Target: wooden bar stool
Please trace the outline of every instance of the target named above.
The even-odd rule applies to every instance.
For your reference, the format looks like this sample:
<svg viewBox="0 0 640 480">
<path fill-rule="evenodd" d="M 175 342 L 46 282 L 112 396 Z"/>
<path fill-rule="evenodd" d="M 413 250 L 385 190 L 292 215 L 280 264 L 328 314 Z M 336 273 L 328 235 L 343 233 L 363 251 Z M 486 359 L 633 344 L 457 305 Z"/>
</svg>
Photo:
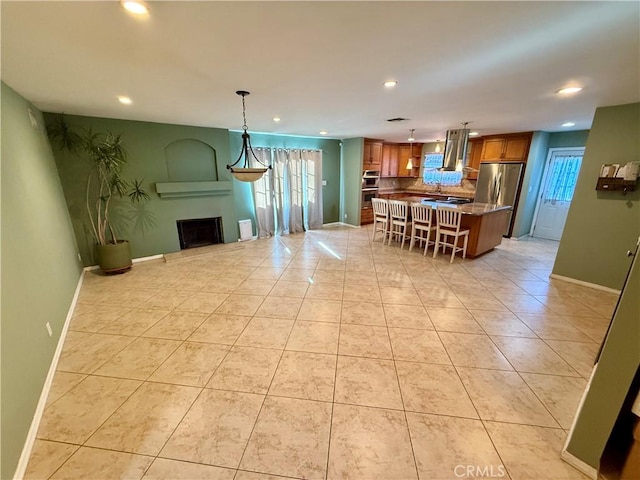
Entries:
<svg viewBox="0 0 640 480">
<path fill-rule="evenodd" d="M 398 237 L 402 237 L 401 248 L 402 249 L 406 238 L 408 223 L 409 204 L 405 201 L 395 200 L 388 200 L 390 216 L 389 240 L 389 244 L 391 243 L 391 239 L 394 235 L 398 242 Z"/>
<path fill-rule="evenodd" d="M 458 209 L 438 205 L 436 209 L 437 225 L 433 258 L 436 257 L 440 244 L 443 248 L 444 254 L 448 245 L 452 248 L 450 263 L 452 263 L 454 256 L 457 251 L 462 251 L 462 257 L 466 259 L 466 253 L 469 233 L 469 229 L 460 230 L 462 214 Z M 464 237 L 463 247 L 458 247 L 458 237 Z M 449 237 L 454 237 L 451 243 L 447 242 Z"/>
<path fill-rule="evenodd" d="M 414 246 L 416 240 L 419 242 L 420 248 L 425 241 L 425 246 L 423 255 L 425 255 L 429 246 L 436 243 L 430 239 L 431 231 L 436 229 L 436 225 L 432 225 L 432 207 L 424 205 L 420 203 L 411 203 L 412 225 L 411 239 L 409 249 L 410 252 Z"/>
<path fill-rule="evenodd" d="M 374 213 L 374 221 L 373 226 L 374 230 L 372 240 L 372 242 L 375 241 L 375 236 L 377 232 L 382 232 L 383 237 L 382 240 L 382 244 L 384 245 L 386 237 L 388 231 L 389 221 L 389 215 L 388 202 L 386 199 L 374 198 L 372 200 L 372 205 Z"/>
</svg>

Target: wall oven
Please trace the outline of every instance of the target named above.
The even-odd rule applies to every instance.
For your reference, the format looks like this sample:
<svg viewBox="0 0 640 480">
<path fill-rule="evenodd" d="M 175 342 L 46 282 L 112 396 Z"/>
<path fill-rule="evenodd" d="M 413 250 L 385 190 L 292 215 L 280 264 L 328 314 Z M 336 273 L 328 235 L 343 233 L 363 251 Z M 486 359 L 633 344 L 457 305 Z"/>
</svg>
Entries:
<svg viewBox="0 0 640 480">
<path fill-rule="evenodd" d="M 378 197 L 378 187 L 372 188 L 362 188 L 362 208 L 372 208 L 372 199 Z"/>
</svg>

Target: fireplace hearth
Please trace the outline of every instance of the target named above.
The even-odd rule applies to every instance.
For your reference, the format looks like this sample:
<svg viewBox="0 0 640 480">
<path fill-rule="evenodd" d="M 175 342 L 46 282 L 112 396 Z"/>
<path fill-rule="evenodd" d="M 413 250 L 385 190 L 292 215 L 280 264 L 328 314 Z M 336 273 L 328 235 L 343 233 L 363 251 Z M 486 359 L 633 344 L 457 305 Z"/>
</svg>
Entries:
<svg viewBox="0 0 640 480">
<path fill-rule="evenodd" d="M 177 220 L 177 226 L 181 250 L 216 244 L 224 243 L 222 221 L 222 217 L 213 217 L 215 218 Z"/>
</svg>

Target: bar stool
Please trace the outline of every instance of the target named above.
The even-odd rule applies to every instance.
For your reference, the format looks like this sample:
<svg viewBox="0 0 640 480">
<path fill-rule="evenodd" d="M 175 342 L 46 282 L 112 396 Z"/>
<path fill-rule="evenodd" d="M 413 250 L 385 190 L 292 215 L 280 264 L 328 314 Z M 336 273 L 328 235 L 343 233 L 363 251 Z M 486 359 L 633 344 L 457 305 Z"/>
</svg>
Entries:
<svg viewBox="0 0 640 480">
<path fill-rule="evenodd" d="M 403 248 L 407 233 L 409 205 L 407 201 L 393 200 L 388 200 L 390 217 L 389 240 L 389 244 L 391 243 L 391 239 L 394 235 L 398 242 L 398 237 L 402 237 L 401 248 Z"/>
<path fill-rule="evenodd" d="M 425 255 L 429 246 L 436 243 L 430 239 L 431 232 L 436 229 L 436 225 L 432 225 L 432 207 L 419 203 L 411 203 L 412 221 L 412 226 L 411 239 L 409 249 L 410 252 L 414 246 L 416 239 L 422 247 L 423 242 L 426 242 L 423 255 Z M 426 232 L 426 238 L 424 235 Z"/>
<path fill-rule="evenodd" d="M 374 213 L 374 221 L 373 226 L 374 230 L 372 240 L 372 242 L 375 241 L 375 236 L 377 232 L 382 232 L 383 236 L 382 243 L 384 245 L 386 237 L 388 231 L 389 219 L 389 215 L 388 202 L 386 199 L 374 198 L 372 200 L 372 205 Z"/>
<path fill-rule="evenodd" d="M 441 243 L 444 254 L 448 245 L 452 248 L 450 263 L 452 263 L 455 254 L 458 250 L 463 252 L 463 258 L 466 258 L 466 254 L 469 232 L 468 228 L 460 231 L 462 214 L 458 209 L 438 205 L 436 209 L 437 225 L 433 258 L 435 258 L 439 249 Z M 463 247 L 458 247 L 458 237 L 464 237 Z M 453 237 L 453 241 L 450 243 L 447 242 L 448 237 Z"/>
</svg>

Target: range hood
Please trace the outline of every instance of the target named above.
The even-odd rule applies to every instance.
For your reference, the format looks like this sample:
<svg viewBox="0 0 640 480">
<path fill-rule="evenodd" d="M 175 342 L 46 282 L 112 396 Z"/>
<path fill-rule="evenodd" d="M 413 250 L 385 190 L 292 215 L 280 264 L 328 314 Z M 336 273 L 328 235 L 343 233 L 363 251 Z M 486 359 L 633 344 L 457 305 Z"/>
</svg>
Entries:
<svg viewBox="0 0 640 480">
<path fill-rule="evenodd" d="M 446 131 L 446 139 L 442 170 L 447 171 L 461 171 L 465 166 L 466 161 L 469 135 L 469 129 L 466 128 L 467 124 L 465 121 L 462 129 L 450 130 Z"/>
</svg>

